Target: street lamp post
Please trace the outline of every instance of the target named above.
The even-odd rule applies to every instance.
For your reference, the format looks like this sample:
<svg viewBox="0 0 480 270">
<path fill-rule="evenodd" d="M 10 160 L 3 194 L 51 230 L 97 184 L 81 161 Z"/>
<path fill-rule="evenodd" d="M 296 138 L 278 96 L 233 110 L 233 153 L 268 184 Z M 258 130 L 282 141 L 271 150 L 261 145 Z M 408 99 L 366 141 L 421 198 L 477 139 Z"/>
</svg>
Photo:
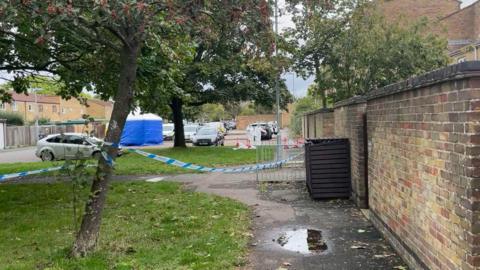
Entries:
<svg viewBox="0 0 480 270">
<path fill-rule="evenodd" d="M 278 78 L 279 76 L 277 68 L 278 68 L 278 45 L 278 9 L 278 0 L 275 0 L 274 14 L 275 26 L 275 37 L 274 41 L 275 45 L 275 80 L 276 105 L 276 119 L 277 125 L 279 129 L 279 132 L 276 137 L 276 142 L 277 146 L 276 151 L 276 155 L 277 161 L 280 160 L 281 142 L 281 136 L 280 113 L 280 95 L 278 82 Z"/>
<path fill-rule="evenodd" d="M 35 107 L 35 132 L 36 140 L 40 139 L 39 138 L 39 127 L 38 123 L 39 117 L 39 109 L 37 97 L 37 91 L 41 90 L 41 88 L 32 88 L 29 90 L 33 91 L 34 95 Z"/>
</svg>

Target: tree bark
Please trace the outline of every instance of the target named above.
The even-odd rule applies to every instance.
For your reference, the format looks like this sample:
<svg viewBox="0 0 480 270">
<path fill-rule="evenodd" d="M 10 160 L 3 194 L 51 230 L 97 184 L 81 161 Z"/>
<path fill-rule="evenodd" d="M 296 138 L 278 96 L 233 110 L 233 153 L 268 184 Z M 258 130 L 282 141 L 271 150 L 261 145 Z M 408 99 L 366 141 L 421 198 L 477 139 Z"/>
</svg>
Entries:
<svg viewBox="0 0 480 270">
<path fill-rule="evenodd" d="M 173 115 L 174 129 L 175 134 L 174 135 L 174 147 L 186 147 L 186 144 L 184 135 L 183 114 L 182 109 L 183 103 L 181 99 L 177 97 L 173 97 L 171 101 L 170 106 L 172 110 Z"/>
<path fill-rule="evenodd" d="M 92 184 L 89 197 L 87 201 L 80 229 L 76 237 L 71 253 L 75 257 L 81 257 L 85 256 L 95 248 L 98 240 L 102 216 L 110 181 L 113 171 L 113 169 L 103 157 L 100 157 L 95 177 Z M 118 144 L 128 115 L 133 102 L 134 84 L 135 84 L 137 68 L 137 57 L 139 49 L 138 45 L 129 46 L 131 47 L 124 46 L 120 54 L 121 62 L 120 74 L 117 93 L 114 98 L 114 105 L 105 140 L 107 142 Z M 115 146 L 106 148 L 109 156 L 115 159 L 117 153 L 118 147 Z"/>
</svg>

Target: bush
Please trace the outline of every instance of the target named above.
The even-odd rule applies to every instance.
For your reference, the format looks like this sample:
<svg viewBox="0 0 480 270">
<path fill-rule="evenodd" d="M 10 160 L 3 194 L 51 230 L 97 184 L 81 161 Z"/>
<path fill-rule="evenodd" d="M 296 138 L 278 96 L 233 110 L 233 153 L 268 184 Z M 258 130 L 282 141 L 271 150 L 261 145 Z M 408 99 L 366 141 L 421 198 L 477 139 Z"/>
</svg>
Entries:
<svg viewBox="0 0 480 270">
<path fill-rule="evenodd" d="M 10 112 L 0 112 L 0 119 L 6 119 L 7 126 L 8 125 L 20 125 L 18 126 L 24 125 L 24 120 L 21 114 Z"/>
</svg>

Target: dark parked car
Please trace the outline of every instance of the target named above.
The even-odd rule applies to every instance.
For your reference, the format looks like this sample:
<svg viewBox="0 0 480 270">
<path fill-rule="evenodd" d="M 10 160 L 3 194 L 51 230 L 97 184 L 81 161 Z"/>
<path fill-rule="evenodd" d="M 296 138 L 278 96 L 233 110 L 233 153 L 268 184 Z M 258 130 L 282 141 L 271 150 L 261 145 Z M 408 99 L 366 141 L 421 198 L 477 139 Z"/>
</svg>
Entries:
<svg viewBox="0 0 480 270">
<path fill-rule="evenodd" d="M 198 146 L 205 146 L 214 145 L 218 146 L 220 145 L 224 146 L 224 137 L 216 128 L 207 126 L 202 128 L 192 137 L 192 141 L 193 145 Z"/>
</svg>

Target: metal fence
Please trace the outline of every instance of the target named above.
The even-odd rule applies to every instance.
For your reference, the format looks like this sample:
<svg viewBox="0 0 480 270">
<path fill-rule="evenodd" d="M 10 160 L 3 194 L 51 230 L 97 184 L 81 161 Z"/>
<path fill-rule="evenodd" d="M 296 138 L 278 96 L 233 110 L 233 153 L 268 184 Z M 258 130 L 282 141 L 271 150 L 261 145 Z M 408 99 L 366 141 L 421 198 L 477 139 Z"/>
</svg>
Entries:
<svg viewBox="0 0 480 270">
<path fill-rule="evenodd" d="M 293 159 L 284 164 L 280 167 L 276 168 L 257 171 L 256 176 L 256 180 L 262 182 L 280 182 L 301 181 L 305 181 L 304 147 L 299 141 L 291 142 L 284 142 L 280 145 L 276 144 L 275 140 L 270 141 L 262 141 L 260 145 L 256 145 L 256 156 L 257 164 L 268 163 L 280 160 L 283 160 L 293 158 Z"/>
</svg>

